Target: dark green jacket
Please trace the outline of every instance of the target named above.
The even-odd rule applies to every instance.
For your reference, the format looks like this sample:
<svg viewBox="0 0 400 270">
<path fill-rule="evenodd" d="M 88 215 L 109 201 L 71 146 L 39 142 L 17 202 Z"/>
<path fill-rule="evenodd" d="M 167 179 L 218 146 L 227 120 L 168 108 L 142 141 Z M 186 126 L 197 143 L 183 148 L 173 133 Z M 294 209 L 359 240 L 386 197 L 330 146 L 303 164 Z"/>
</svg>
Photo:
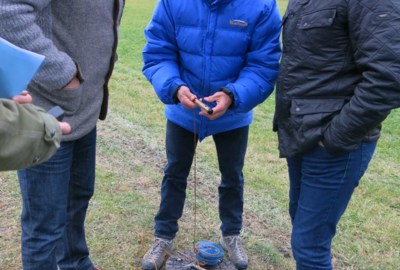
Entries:
<svg viewBox="0 0 400 270">
<path fill-rule="evenodd" d="M 57 120 L 52 116 L 46 113 L 45 110 L 30 104 L 18 104 L 10 100 L 0 99 L 0 171 L 9 170 L 14 170 L 28 167 L 47 160 L 53 155 L 60 145 L 61 137 L 61 131 Z"/>
</svg>

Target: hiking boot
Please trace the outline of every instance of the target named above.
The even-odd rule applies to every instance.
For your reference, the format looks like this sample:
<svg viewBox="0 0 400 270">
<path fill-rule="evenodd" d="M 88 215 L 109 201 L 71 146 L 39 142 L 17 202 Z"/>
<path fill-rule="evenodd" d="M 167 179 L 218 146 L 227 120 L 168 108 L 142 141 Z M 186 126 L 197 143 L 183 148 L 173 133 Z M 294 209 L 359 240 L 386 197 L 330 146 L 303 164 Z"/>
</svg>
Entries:
<svg viewBox="0 0 400 270">
<path fill-rule="evenodd" d="M 228 236 L 222 237 L 220 243 L 223 248 L 228 252 L 228 254 L 230 261 L 234 264 L 237 269 L 242 270 L 247 269 L 248 263 L 248 258 L 242 244 L 240 235 L 231 235 L 233 236 Z"/>
<path fill-rule="evenodd" d="M 143 257 L 142 262 L 142 269 L 147 270 L 160 270 L 162 266 L 167 255 L 172 254 L 173 240 L 169 240 L 157 237 L 155 237 L 152 247 L 149 249 Z"/>
</svg>

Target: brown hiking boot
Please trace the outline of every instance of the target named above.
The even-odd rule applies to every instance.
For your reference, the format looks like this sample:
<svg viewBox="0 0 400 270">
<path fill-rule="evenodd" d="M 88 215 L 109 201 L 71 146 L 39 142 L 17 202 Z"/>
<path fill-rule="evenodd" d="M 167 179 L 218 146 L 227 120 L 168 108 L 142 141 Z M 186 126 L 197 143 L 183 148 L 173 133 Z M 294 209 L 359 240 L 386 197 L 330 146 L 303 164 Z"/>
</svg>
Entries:
<svg viewBox="0 0 400 270">
<path fill-rule="evenodd" d="M 230 261 L 234 264 L 237 269 L 242 270 L 247 269 L 248 265 L 248 258 L 242 244 L 240 235 L 231 235 L 233 236 L 228 236 L 222 237 L 220 243 L 223 248 L 228 252 L 228 254 Z"/>
<path fill-rule="evenodd" d="M 168 255 L 172 253 L 173 244 L 173 240 L 169 240 L 161 238 L 155 237 L 152 247 L 149 249 L 143 257 L 142 262 L 142 269 L 147 270 L 160 270 L 163 264 L 165 259 Z"/>
</svg>

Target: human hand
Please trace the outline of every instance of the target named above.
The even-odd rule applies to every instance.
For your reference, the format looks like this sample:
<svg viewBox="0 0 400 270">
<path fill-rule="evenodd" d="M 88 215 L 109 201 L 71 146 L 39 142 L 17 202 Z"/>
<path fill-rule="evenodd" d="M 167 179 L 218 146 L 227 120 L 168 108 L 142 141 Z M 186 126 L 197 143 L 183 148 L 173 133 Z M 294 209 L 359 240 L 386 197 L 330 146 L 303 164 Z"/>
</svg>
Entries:
<svg viewBox="0 0 400 270">
<path fill-rule="evenodd" d="M 177 96 L 177 97 L 182 104 L 186 109 L 193 109 L 197 107 L 198 105 L 194 102 L 197 97 L 195 96 L 197 95 L 192 94 L 190 90 L 187 86 L 182 86 L 178 89 Z"/>
<path fill-rule="evenodd" d="M 24 90 L 20 95 L 15 96 L 12 98 L 13 100 L 14 101 L 21 104 L 30 103 L 32 102 L 32 98 L 28 91 Z"/>
<path fill-rule="evenodd" d="M 69 90 L 73 90 L 79 88 L 80 84 L 80 81 L 79 80 L 75 75 L 71 80 L 64 88 L 64 89 Z"/>
<path fill-rule="evenodd" d="M 71 132 L 71 125 L 70 127 L 69 123 L 63 122 L 59 122 L 59 124 L 62 134 L 67 134 Z"/>
<path fill-rule="evenodd" d="M 213 108 L 213 112 L 211 115 L 207 113 L 208 112 L 202 109 L 200 113 L 200 115 L 207 116 L 210 120 L 214 120 L 220 117 L 225 114 L 226 110 L 229 108 L 232 103 L 232 98 L 228 95 L 221 91 L 217 92 L 211 96 L 207 97 L 204 98 L 205 101 L 210 102 L 215 102 L 218 104 Z"/>
</svg>

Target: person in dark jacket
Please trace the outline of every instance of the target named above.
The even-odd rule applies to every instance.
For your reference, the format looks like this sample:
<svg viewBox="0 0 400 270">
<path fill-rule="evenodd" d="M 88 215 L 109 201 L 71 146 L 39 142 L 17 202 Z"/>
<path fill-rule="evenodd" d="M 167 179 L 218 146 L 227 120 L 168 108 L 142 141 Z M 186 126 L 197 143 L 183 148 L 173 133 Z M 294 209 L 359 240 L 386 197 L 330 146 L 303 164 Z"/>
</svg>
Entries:
<svg viewBox="0 0 400 270">
<path fill-rule="evenodd" d="M 280 156 L 287 159 L 290 182 L 290 200 L 289 211 L 293 226 L 292 235 L 292 247 L 297 269 L 332 269 L 331 258 L 331 243 L 336 231 L 337 223 L 344 212 L 354 190 L 365 172 L 374 152 L 380 134 L 381 124 L 393 109 L 400 106 L 400 7 L 398 1 L 388 0 L 373 1 L 365 0 L 336 0 L 328 1 L 306 0 L 291 0 L 283 19 L 283 49 L 276 94 L 276 111 L 273 128 L 278 132 Z"/>
<path fill-rule="evenodd" d="M 194 154 L 194 141 L 201 140 L 212 134 L 216 146 L 220 170 L 222 177 L 219 189 L 219 209 L 222 235 L 221 244 L 226 248 L 231 259 L 238 269 L 245 269 L 249 263 L 241 242 L 240 233 L 242 228 L 243 194 L 244 179 L 242 172 L 247 144 L 249 126 L 252 120 L 252 109 L 266 99 L 273 90 L 278 68 L 280 53 L 280 44 L 279 40 L 281 20 L 275 0 L 200 0 L 196 1 L 178 0 L 159 0 L 152 19 L 145 30 L 147 42 L 143 50 L 144 67 L 142 72 L 152 84 L 159 98 L 165 105 L 165 114 L 167 119 L 166 144 L 168 163 L 164 170 L 165 174 L 162 182 L 160 207 L 155 219 L 155 237 L 154 244 L 144 256 L 142 262 L 143 269 L 160 269 L 166 254 L 172 249 L 172 242 L 178 230 L 178 220 L 182 214 L 188 177 Z M 195 102 L 200 98 L 214 110 L 210 115 Z"/>
</svg>

